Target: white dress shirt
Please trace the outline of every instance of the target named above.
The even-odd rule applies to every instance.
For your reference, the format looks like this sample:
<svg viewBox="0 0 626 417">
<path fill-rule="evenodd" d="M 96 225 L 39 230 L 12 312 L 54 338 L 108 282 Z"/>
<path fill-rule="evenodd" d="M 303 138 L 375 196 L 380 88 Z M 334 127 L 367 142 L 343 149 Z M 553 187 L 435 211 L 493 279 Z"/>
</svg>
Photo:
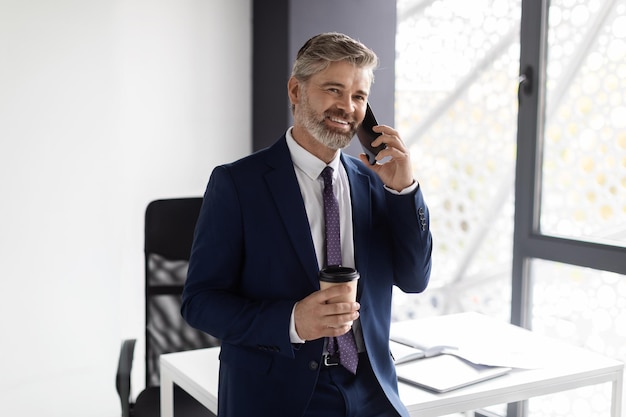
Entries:
<svg viewBox="0 0 626 417">
<path fill-rule="evenodd" d="M 300 146 L 293 138 L 289 129 L 287 133 L 287 142 L 294 165 L 296 175 L 304 203 L 320 270 L 324 267 L 325 257 L 325 227 L 323 205 L 323 194 L 324 184 L 320 174 L 327 165 L 322 161 Z M 333 190 L 338 201 L 340 216 L 340 226 L 342 265 L 354 268 L 354 250 L 353 239 L 352 216 L 349 183 L 345 169 L 341 163 L 339 153 L 328 165 L 333 168 Z"/>
<path fill-rule="evenodd" d="M 325 260 L 325 242 L 323 202 L 323 192 L 324 184 L 320 174 L 327 165 L 323 161 L 310 153 L 296 142 L 291 133 L 292 127 L 286 133 L 287 143 L 291 156 L 305 207 L 317 258 L 319 269 L 323 268 Z M 338 151 L 337 155 L 328 165 L 333 168 L 333 190 L 338 200 L 340 215 L 340 232 L 342 252 L 342 265 L 354 268 L 354 252 L 351 201 L 348 178 L 345 169 L 341 163 Z M 292 310 L 290 326 L 290 337 L 292 343 L 303 343 L 306 341 L 299 337 L 295 329 L 294 315 Z"/>
<path fill-rule="evenodd" d="M 325 257 L 325 240 L 323 202 L 323 192 L 324 184 L 320 174 L 327 165 L 333 167 L 333 190 L 338 200 L 340 215 L 340 231 L 342 254 L 342 266 L 355 268 L 352 214 L 349 183 L 346 171 L 340 160 L 340 151 L 330 163 L 326 164 L 298 144 L 291 134 L 292 128 L 289 128 L 286 133 L 286 140 L 292 160 L 307 214 L 317 258 L 319 268 L 324 267 Z M 294 315 L 295 305 L 291 315 L 290 328 L 290 338 L 292 343 L 305 343 L 296 332 Z M 354 329 L 359 351 L 363 351 L 364 347 L 360 333 L 360 328 L 358 320 Z M 397 194 L 404 194 L 409 193 L 416 189 L 418 184 L 415 182 L 400 193 L 385 186 L 388 191 Z"/>
</svg>

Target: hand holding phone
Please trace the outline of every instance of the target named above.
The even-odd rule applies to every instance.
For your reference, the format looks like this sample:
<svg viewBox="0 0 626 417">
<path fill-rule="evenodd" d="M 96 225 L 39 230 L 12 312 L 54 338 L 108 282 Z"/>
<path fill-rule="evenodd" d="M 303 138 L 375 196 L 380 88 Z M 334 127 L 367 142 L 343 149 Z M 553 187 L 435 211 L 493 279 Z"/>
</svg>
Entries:
<svg viewBox="0 0 626 417">
<path fill-rule="evenodd" d="M 368 102 L 365 116 L 363 121 L 357 130 L 357 136 L 363 149 L 367 156 L 369 161 L 372 165 L 376 164 L 376 155 L 382 150 L 386 148 L 385 143 L 375 147 L 370 144 L 382 133 L 373 132 L 372 127 L 379 125 Z"/>
</svg>

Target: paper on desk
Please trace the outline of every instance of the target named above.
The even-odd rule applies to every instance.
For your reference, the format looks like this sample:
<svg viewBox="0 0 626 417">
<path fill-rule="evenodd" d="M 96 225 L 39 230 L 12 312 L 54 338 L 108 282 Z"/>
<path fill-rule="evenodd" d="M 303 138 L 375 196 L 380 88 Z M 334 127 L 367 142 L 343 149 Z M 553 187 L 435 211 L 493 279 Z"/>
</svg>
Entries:
<svg viewBox="0 0 626 417">
<path fill-rule="evenodd" d="M 521 369 L 537 369 L 546 366 L 540 355 L 530 355 L 525 352 L 507 350 L 493 349 L 489 347 L 478 348 L 474 347 L 472 348 L 466 348 L 444 352 L 461 358 L 469 361 L 475 364 L 482 365 L 500 367 L 507 367 Z"/>
<path fill-rule="evenodd" d="M 501 344 L 469 342 L 462 346 L 447 344 L 425 346 L 413 340 L 398 336 L 391 336 L 391 347 L 397 364 L 425 357 L 431 357 L 443 354 L 453 355 L 468 361 L 477 365 L 523 369 L 535 369 L 544 367 L 546 365 L 540 358 L 544 356 L 528 350 L 519 350 Z"/>
<path fill-rule="evenodd" d="M 423 358 L 425 354 L 423 350 L 415 348 L 403 343 L 399 343 L 393 340 L 390 340 L 390 349 L 396 365 L 407 362 Z"/>
</svg>

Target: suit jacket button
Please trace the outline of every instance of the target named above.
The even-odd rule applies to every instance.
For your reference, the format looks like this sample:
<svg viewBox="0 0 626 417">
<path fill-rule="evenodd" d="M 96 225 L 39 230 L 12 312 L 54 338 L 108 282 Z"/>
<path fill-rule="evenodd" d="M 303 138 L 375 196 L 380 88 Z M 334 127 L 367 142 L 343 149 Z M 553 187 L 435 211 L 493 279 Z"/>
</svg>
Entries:
<svg viewBox="0 0 626 417">
<path fill-rule="evenodd" d="M 316 361 L 310 361 L 309 364 L 309 369 L 314 371 L 318 369 L 319 365 L 320 364 Z"/>
</svg>

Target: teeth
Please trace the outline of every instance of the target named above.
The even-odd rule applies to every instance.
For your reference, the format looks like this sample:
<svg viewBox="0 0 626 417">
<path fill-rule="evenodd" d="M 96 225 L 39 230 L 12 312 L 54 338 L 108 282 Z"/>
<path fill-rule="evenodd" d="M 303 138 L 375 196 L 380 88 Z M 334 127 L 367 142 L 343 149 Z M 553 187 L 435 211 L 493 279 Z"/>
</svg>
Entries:
<svg viewBox="0 0 626 417">
<path fill-rule="evenodd" d="M 342 124 L 347 124 L 349 123 L 343 120 L 332 118 L 330 118 L 331 121 Z"/>
</svg>

